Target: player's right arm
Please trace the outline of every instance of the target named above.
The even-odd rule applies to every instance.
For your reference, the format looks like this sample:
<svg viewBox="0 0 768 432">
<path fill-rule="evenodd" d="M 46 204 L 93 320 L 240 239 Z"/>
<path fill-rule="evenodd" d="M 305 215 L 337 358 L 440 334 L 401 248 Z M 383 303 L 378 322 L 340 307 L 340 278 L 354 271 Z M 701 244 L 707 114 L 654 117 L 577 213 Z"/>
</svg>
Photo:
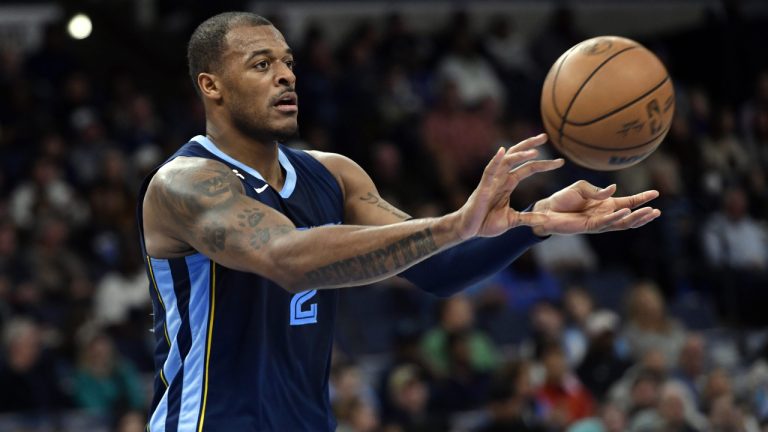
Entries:
<svg viewBox="0 0 768 432">
<path fill-rule="evenodd" d="M 515 226 L 541 223 L 543 216 L 535 213 L 522 214 L 499 204 L 510 192 L 509 171 L 518 158 L 500 150 L 488 165 L 478 188 L 460 210 L 438 218 L 417 219 L 384 226 L 364 226 L 344 225 L 319 227 L 308 230 L 297 230 L 287 217 L 245 194 L 241 181 L 222 163 L 200 158 L 179 157 L 159 170 L 149 184 L 143 206 L 144 234 L 148 253 L 155 258 L 169 258 L 187 255 L 198 250 L 225 267 L 256 273 L 273 280 L 288 291 L 297 292 L 312 289 L 364 285 L 390 277 L 439 252 L 473 237 L 497 235 Z"/>
</svg>

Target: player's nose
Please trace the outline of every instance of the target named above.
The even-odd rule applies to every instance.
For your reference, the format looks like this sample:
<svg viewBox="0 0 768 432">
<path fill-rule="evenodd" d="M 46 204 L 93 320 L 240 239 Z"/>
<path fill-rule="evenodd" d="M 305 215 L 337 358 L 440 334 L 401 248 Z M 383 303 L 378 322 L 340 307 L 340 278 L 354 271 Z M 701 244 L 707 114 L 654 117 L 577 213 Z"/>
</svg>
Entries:
<svg viewBox="0 0 768 432">
<path fill-rule="evenodd" d="M 286 86 L 293 87 L 296 81 L 296 77 L 292 69 L 285 64 L 286 63 L 279 62 L 276 70 L 275 77 L 275 84 L 279 86 Z"/>
</svg>

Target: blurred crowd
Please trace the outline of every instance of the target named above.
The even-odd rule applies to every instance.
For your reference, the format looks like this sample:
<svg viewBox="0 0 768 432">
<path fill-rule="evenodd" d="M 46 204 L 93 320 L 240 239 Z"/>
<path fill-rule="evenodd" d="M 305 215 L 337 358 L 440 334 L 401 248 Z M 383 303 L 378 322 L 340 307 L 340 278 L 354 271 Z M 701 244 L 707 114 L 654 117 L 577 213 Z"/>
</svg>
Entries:
<svg viewBox="0 0 768 432">
<path fill-rule="evenodd" d="M 342 291 L 330 395 L 342 432 L 514 431 L 562 431 L 577 432 L 768 431 L 768 334 L 760 328 L 767 323 L 768 239 L 768 57 L 763 46 L 768 37 L 766 22 L 727 6 L 712 12 L 699 26 L 639 40 L 659 55 L 669 68 L 676 89 L 676 114 L 665 142 L 649 159 L 634 167 L 614 173 L 588 171 L 572 165 L 528 180 L 512 195 L 515 208 L 521 208 L 581 178 L 602 186 L 616 182 L 622 195 L 654 187 L 663 217 L 641 230 L 595 236 L 554 237 L 532 248 L 504 271 L 450 299 L 435 299 L 396 279 L 367 288 Z M 143 56 L 114 49 L 90 59 L 77 51 L 58 25 L 49 26 L 42 45 L 33 52 L 0 50 L 0 336 L 0 431 L 142 431 L 145 424 L 152 372 L 151 306 L 135 220 L 136 192 L 143 177 L 180 145 L 204 130 L 204 112 L 182 68 L 152 68 L 159 55 L 147 52 L 148 64 L 123 70 L 121 56 Z M 301 135 L 287 145 L 344 153 L 360 163 L 373 177 L 383 198 L 417 217 L 437 215 L 462 205 L 494 150 L 540 132 L 538 93 L 548 68 L 567 48 L 591 35 L 578 28 L 569 9 L 558 9 L 537 33 L 521 35 L 512 16 L 497 16 L 484 23 L 459 10 L 434 33 L 413 32 L 407 17 L 396 13 L 359 22 L 339 43 L 331 44 L 321 23 L 309 26 L 301 40 L 288 41 L 296 51 Z M 169 58 L 180 59 L 184 44 L 169 42 Z M 177 33 L 176 42 L 185 40 L 197 21 Z"/>
</svg>

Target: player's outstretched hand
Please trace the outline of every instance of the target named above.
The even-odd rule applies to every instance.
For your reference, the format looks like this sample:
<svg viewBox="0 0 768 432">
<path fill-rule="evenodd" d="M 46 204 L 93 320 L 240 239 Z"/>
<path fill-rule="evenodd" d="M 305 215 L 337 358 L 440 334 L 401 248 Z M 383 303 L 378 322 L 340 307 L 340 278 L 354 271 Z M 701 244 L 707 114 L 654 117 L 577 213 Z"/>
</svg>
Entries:
<svg viewBox="0 0 768 432">
<path fill-rule="evenodd" d="M 563 234 L 596 233 L 637 228 L 647 224 L 661 215 L 660 210 L 648 206 L 637 209 L 636 208 L 659 196 L 658 191 L 651 190 L 625 197 L 612 197 L 616 190 L 616 184 L 601 189 L 582 179 L 573 184 L 536 203 L 532 211 L 546 214 L 548 218 L 542 223 L 533 228 L 535 234 L 542 236 L 552 234 Z"/>
<path fill-rule="evenodd" d="M 549 160 L 533 160 L 538 154 L 537 147 L 545 143 L 548 138 L 544 133 L 521 142 L 505 151 L 501 147 L 485 168 L 481 181 L 466 203 L 458 212 L 460 223 L 460 236 L 465 240 L 476 236 L 491 237 L 499 235 L 511 228 L 521 225 L 538 226 L 547 223 L 548 217 L 545 213 L 537 211 L 521 213 L 509 207 L 510 194 L 522 180 L 536 173 L 552 170 L 563 166 L 563 159 Z"/>
</svg>

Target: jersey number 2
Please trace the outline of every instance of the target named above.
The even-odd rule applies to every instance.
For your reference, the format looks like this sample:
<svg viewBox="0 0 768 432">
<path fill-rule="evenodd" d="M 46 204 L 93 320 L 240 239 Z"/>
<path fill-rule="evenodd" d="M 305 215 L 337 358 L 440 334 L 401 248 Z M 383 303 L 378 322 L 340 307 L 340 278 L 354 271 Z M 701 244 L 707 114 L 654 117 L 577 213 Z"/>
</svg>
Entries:
<svg viewBox="0 0 768 432">
<path fill-rule="evenodd" d="M 307 309 L 304 308 L 304 304 L 317 294 L 317 290 L 308 291 L 296 294 L 292 297 L 290 315 L 290 325 L 295 326 L 317 323 L 317 303 L 311 303 Z"/>
</svg>

